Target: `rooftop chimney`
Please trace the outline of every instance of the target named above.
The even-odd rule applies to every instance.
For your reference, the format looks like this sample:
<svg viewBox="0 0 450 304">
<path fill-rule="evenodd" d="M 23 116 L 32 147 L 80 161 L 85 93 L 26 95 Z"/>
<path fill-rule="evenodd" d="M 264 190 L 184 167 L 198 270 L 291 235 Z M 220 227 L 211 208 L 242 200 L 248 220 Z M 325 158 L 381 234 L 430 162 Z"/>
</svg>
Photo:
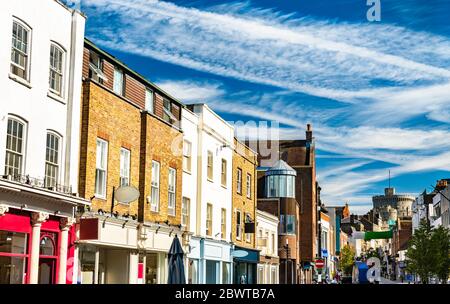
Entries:
<svg viewBox="0 0 450 304">
<path fill-rule="evenodd" d="M 310 142 L 312 142 L 313 137 L 312 134 L 312 128 L 311 124 L 307 124 L 306 135 L 306 140 Z"/>
</svg>

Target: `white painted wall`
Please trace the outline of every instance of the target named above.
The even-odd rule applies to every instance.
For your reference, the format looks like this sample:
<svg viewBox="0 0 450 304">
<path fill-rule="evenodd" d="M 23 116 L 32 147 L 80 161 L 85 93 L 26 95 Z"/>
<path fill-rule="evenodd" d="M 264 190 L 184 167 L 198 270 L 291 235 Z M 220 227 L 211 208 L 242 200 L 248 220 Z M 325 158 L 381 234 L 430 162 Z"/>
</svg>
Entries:
<svg viewBox="0 0 450 304">
<path fill-rule="evenodd" d="M 278 257 L 278 225 L 279 221 L 278 218 L 266 212 L 260 210 L 256 210 L 256 235 L 259 240 L 260 230 L 264 239 L 268 231 L 269 238 L 266 242 L 266 246 L 258 246 L 258 249 L 261 250 L 260 255 L 269 255 L 274 257 Z M 272 234 L 276 235 L 275 236 L 275 242 L 274 251 L 272 251 Z"/>
<path fill-rule="evenodd" d="M 189 231 L 195 233 L 196 233 L 196 224 L 197 216 L 196 218 L 197 202 L 197 166 L 198 144 L 198 127 L 199 117 L 195 114 L 189 110 L 182 108 L 182 114 L 181 127 L 183 131 L 183 138 L 191 143 L 191 172 L 183 171 L 182 180 L 183 185 L 182 190 L 182 196 L 190 199 L 189 224 Z"/>
<path fill-rule="evenodd" d="M 215 113 L 206 105 L 202 104 L 194 105 L 193 112 L 197 114 L 199 118 L 198 129 L 198 159 L 197 184 L 196 228 L 196 234 L 206 238 L 206 221 L 207 203 L 213 204 L 213 216 L 212 239 L 220 240 L 221 224 L 221 209 L 226 208 L 226 241 L 230 242 L 232 202 L 232 156 L 233 150 L 234 128 L 226 122 Z M 207 151 L 213 152 L 213 180 L 209 181 L 207 178 Z M 227 160 L 227 187 L 221 186 L 221 159 Z M 187 187 L 183 184 L 183 188 Z"/>
<path fill-rule="evenodd" d="M 23 165 L 23 173 L 35 178 L 43 178 L 45 174 L 46 130 L 54 130 L 62 136 L 60 160 L 59 184 L 72 185 L 72 193 L 77 191 L 79 148 L 79 138 L 82 58 L 84 34 L 85 17 L 76 12 L 68 9 L 54 0 L 15 0 L 15 1 L 0 1 L 0 69 L 0 86 L 3 92 L 0 105 L 0 174 L 4 173 L 6 134 L 8 115 L 14 114 L 27 122 L 26 147 L 26 153 Z M 31 28 L 31 35 L 29 39 L 30 55 L 29 83 L 25 85 L 11 79 L 9 74 L 10 70 L 12 31 L 13 17 L 19 18 Z M 48 96 L 49 88 L 49 69 L 50 41 L 56 42 L 64 48 L 66 52 L 63 61 L 63 95 L 61 99 L 57 100 Z M 71 153 L 66 153 L 69 148 Z"/>
</svg>

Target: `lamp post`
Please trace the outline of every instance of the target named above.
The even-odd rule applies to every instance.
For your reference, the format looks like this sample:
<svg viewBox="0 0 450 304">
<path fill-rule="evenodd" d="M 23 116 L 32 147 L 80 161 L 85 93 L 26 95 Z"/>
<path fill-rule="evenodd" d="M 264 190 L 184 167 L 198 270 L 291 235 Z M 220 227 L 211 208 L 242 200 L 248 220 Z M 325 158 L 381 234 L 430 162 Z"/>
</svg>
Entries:
<svg viewBox="0 0 450 304">
<path fill-rule="evenodd" d="M 290 260 L 290 252 L 289 243 L 288 239 L 286 239 L 286 243 L 283 247 L 283 248 L 286 252 L 285 270 L 285 284 L 288 284 L 288 263 Z"/>
</svg>

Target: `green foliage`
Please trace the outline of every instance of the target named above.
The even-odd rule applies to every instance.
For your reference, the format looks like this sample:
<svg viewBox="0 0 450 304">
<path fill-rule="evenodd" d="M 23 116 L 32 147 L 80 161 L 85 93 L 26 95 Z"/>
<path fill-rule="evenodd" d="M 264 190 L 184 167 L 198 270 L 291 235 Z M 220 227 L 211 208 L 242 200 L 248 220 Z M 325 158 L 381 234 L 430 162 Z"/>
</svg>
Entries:
<svg viewBox="0 0 450 304">
<path fill-rule="evenodd" d="M 435 275 L 439 277 L 441 281 L 446 282 L 449 274 L 450 261 L 449 257 L 450 241 L 450 235 L 449 230 L 442 227 L 436 229 L 432 229 L 426 220 L 422 220 L 418 229 L 414 233 L 409 243 L 407 254 L 408 262 L 407 268 L 410 272 L 418 274 L 424 284 L 428 283 L 430 276 Z"/>
<path fill-rule="evenodd" d="M 433 230 L 431 241 L 434 250 L 435 248 L 436 261 L 433 268 L 433 273 L 440 279 L 442 283 L 446 283 L 449 276 L 450 268 L 450 230 L 441 226 Z"/>
<path fill-rule="evenodd" d="M 343 271 L 345 275 L 351 275 L 352 273 L 354 263 L 355 255 L 356 254 L 353 248 L 352 249 L 349 245 L 345 245 L 342 249 L 341 253 L 341 257 L 340 264 Z"/>
</svg>

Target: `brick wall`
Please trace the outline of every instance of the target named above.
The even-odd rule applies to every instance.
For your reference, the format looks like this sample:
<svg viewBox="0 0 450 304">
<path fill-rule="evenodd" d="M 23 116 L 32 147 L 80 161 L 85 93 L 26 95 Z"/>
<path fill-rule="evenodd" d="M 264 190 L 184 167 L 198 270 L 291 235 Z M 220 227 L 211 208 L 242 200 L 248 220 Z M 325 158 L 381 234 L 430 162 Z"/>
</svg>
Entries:
<svg viewBox="0 0 450 304">
<path fill-rule="evenodd" d="M 256 175 L 256 154 L 253 152 L 246 146 L 236 140 L 235 141 L 235 149 L 233 153 L 233 159 L 232 163 L 233 168 L 232 185 L 232 197 L 233 201 L 231 230 L 232 234 L 232 241 L 238 246 L 250 248 L 255 248 L 255 233 L 251 233 L 250 242 L 245 241 L 247 240 L 244 232 L 240 240 L 236 239 L 237 216 L 235 210 L 238 209 L 242 212 L 242 225 L 245 221 L 245 215 L 246 213 L 250 214 L 251 219 L 255 222 L 256 216 Z M 238 168 L 242 170 L 242 189 L 241 193 L 238 193 L 237 188 L 237 176 Z M 251 177 L 251 195 L 249 199 L 247 196 L 247 185 L 246 181 L 248 173 Z"/>
<path fill-rule="evenodd" d="M 110 212 L 113 186 L 118 187 L 120 182 L 120 152 L 121 146 L 130 150 L 130 184 L 136 187 L 139 185 L 139 165 L 140 143 L 140 113 L 139 109 L 123 100 L 102 87 L 92 82 L 85 82 L 83 85 L 83 99 L 80 166 L 80 194 L 89 200 L 95 193 L 96 161 L 96 141 L 98 137 L 108 141 L 107 186 L 106 199 L 96 198 L 92 199 L 92 209 L 96 211 L 100 209 Z M 134 201 L 128 206 L 119 204 L 113 209 L 121 214 L 137 215 L 138 211 L 138 202 Z"/>
<path fill-rule="evenodd" d="M 83 82 L 80 164 L 79 191 L 82 196 L 88 199 L 94 195 L 95 191 L 96 157 L 96 138 L 100 137 L 108 142 L 107 193 L 106 199 L 96 198 L 92 199 L 92 210 L 102 209 L 109 212 L 111 205 L 112 186 L 119 186 L 120 178 L 120 148 L 124 147 L 131 151 L 130 184 L 139 189 L 141 193 L 139 200 L 132 203 L 128 206 L 118 204 L 114 210 L 122 214 L 138 215 L 140 220 L 164 222 L 166 220 L 175 225 L 180 224 L 181 220 L 181 205 L 182 155 L 172 153 L 172 144 L 177 141 L 182 142 L 182 133 L 173 127 L 148 113 L 141 112 L 141 109 L 134 104 L 116 95 L 103 86 L 91 81 Z M 150 212 L 150 206 L 147 202 L 151 187 L 151 163 L 153 159 L 160 162 L 160 213 Z M 177 170 L 176 197 L 176 216 L 168 216 L 167 212 L 168 200 L 168 174 L 169 166 Z"/>
<path fill-rule="evenodd" d="M 147 113 L 142 113 L 142 136 L 146 136 L 145 146 L 142 150 L 141 163 L 141 193 L 144 193 L 141 200 L 141 211 L 140 220 L 155 222 L 162 222 L 169 219 L 170 224 L 179 225 L 181 221 L 182 185 L 182 141 L 183 137 L 181 132 L 175 129 L 151 115 Z M 160 162 L 160 194 L 159 213 L 150 211 L 150 205 L 145 198 L 151 194 L 151 176 L 152 160 Z M 176 201 L 175 216 L 168 215 L 168 182 L 169 168 L 176 169 Z"/>
</svg>

